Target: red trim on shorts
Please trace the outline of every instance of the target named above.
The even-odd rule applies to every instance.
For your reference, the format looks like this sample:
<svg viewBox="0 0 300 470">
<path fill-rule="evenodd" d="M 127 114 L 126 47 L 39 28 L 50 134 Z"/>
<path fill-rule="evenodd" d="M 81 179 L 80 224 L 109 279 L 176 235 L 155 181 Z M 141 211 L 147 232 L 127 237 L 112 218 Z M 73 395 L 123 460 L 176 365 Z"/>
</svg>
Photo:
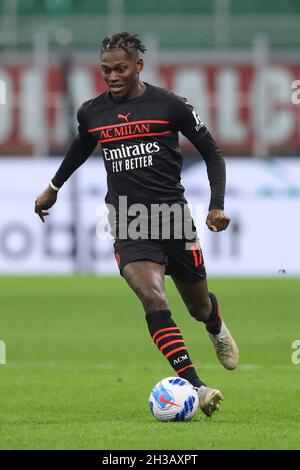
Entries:
<svg viewBox="0 0 300 470">
<path fill-rule="evenodd" d="M 121 258 L 119 252 L 115 252 L 115 255 L 116 261 L 118 265 L 119 266 L 120 266 Z"/>
<path fill-rule="evenodd" d="M 197 268 L 199 264 L 197 256 L 196 250 L 194 247 L 192 250 L 194 258 L 195 265 Z"/>
</svg>

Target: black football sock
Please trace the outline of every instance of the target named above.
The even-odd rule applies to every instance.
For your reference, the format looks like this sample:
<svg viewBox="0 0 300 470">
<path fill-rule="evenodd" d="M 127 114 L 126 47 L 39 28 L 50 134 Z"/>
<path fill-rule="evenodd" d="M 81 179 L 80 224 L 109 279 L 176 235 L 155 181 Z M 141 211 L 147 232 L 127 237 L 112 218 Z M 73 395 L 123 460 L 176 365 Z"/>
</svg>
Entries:
<svg viewBox="0 0 300 470">
<path fill-rule="evenodd" d="M 168 310 L 163 310 L 146 313 L 146 319 L 150 334 L 155 344 L 168 360 L 171 366 L 180 377 L 187 380 L 195 387 L 200 387 L 201 385 L 205 385 L 198 377 L 187 350 L 185 346 L 184 341 L 179 329 L 171 317 L 171 312 Z"/>
<path fill-rule="evenodd" d="M 211 299 L 212 309 L 210 315 L 207 321 L 204 322 L 206 326 L 207 331 L 212 334 L 216 335 L 220 332 L 222 321 L 221 319 L 219 306 L 216 297 L 213 293 L 209 293 L 210 301 Z"/>
</svg>

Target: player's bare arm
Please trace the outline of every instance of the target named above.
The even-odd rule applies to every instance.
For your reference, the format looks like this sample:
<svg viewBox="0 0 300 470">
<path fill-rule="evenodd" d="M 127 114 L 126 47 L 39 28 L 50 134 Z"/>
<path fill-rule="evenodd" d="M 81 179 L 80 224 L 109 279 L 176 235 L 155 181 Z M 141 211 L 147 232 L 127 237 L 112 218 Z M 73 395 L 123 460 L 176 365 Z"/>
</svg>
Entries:
<svg viewBox="0 0 300 470">
<path fill-rule="evenodd" d="M 38 215 L 44 224 L 45 218 L 45 217 L 49 215 L 48 209 L 50 209 L 55 203 L 57 199 L 57 194 L 58 192 L 49 185 L 37 198 L 35 202 L 35 211 Z"/>
<path fill-rule="evenodd" d="M 222 211 L 224 210 L 216 209 L 211 209 L 208 214 L 206 221 L 206 223 L 209 229 L 214 232 L 219 232 L 227 229 L 228 226 L 230 222 L 230 218 Z"/>
</svg>

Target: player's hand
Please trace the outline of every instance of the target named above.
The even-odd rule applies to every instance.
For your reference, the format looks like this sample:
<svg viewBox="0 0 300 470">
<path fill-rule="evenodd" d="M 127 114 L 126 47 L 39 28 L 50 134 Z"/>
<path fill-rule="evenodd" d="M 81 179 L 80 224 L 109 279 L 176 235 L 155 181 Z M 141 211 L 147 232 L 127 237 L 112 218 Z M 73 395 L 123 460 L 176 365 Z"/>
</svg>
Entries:
<svg viewBox="0 0 300 470">
<path fill-rule="evenodd" d="M 49 212 L 46 211 L 51 208 L 55 203 L 57 199 L 57 191 L 56 191 L 49 186 L 45 191 L 38 196 L 35 202 L 35 213 L 37 213 L 43 223 L 44 221 L 44 217 L 49 215 Z"/>
<path fill-rule="evenodd" d="M 209 229 L 214 232 L 217 232 L 225 230 L 228 226 L 230 222 L 230 219 L 222 210 L 218 209 L 213 209 L 209 211 L 206 221 L 206 223 Z"/>
</svg>

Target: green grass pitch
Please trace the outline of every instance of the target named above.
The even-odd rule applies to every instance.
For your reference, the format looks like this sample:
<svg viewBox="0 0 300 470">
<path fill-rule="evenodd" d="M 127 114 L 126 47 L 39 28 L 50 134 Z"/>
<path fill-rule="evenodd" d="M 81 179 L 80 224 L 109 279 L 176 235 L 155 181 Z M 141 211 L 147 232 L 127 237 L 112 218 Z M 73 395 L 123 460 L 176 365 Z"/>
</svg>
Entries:
<svg viewBox="0 0 300 470">
<path fill-rule="evenodd" d="M 7 449 L 193 449 L 300 449 L 300 365 L 292 365 L 292 342 L 300 337 L 299 305 L 300 301 L 299 280 L 282 277 L 275 279 L 211 279 L 208 286 L 219 298 L 223 315 L 238 343 L 241 357 L 239 370 L 227 371 L 220 366 L 202 324 L 190 318 L 170 279 L 166 286 L 173 317 L 180 327 L 198 373 L 209 386 L 220 388 L 224 396 L 221 412 L 208 419 L 199 411 L 193 421 L 186 423 L 160 423 L 154 420 L 149 410 L 148 399 L 152 387 L 160 379 L 174 374 L 167 361 L 156 349 L 148 333 L 141 306 L 122 278 L 80 277 L 62 277 L 0 278 L 0 340 L 6 341 L 7 365 L 0 365 L 0 449 Z"/>
</svg>

